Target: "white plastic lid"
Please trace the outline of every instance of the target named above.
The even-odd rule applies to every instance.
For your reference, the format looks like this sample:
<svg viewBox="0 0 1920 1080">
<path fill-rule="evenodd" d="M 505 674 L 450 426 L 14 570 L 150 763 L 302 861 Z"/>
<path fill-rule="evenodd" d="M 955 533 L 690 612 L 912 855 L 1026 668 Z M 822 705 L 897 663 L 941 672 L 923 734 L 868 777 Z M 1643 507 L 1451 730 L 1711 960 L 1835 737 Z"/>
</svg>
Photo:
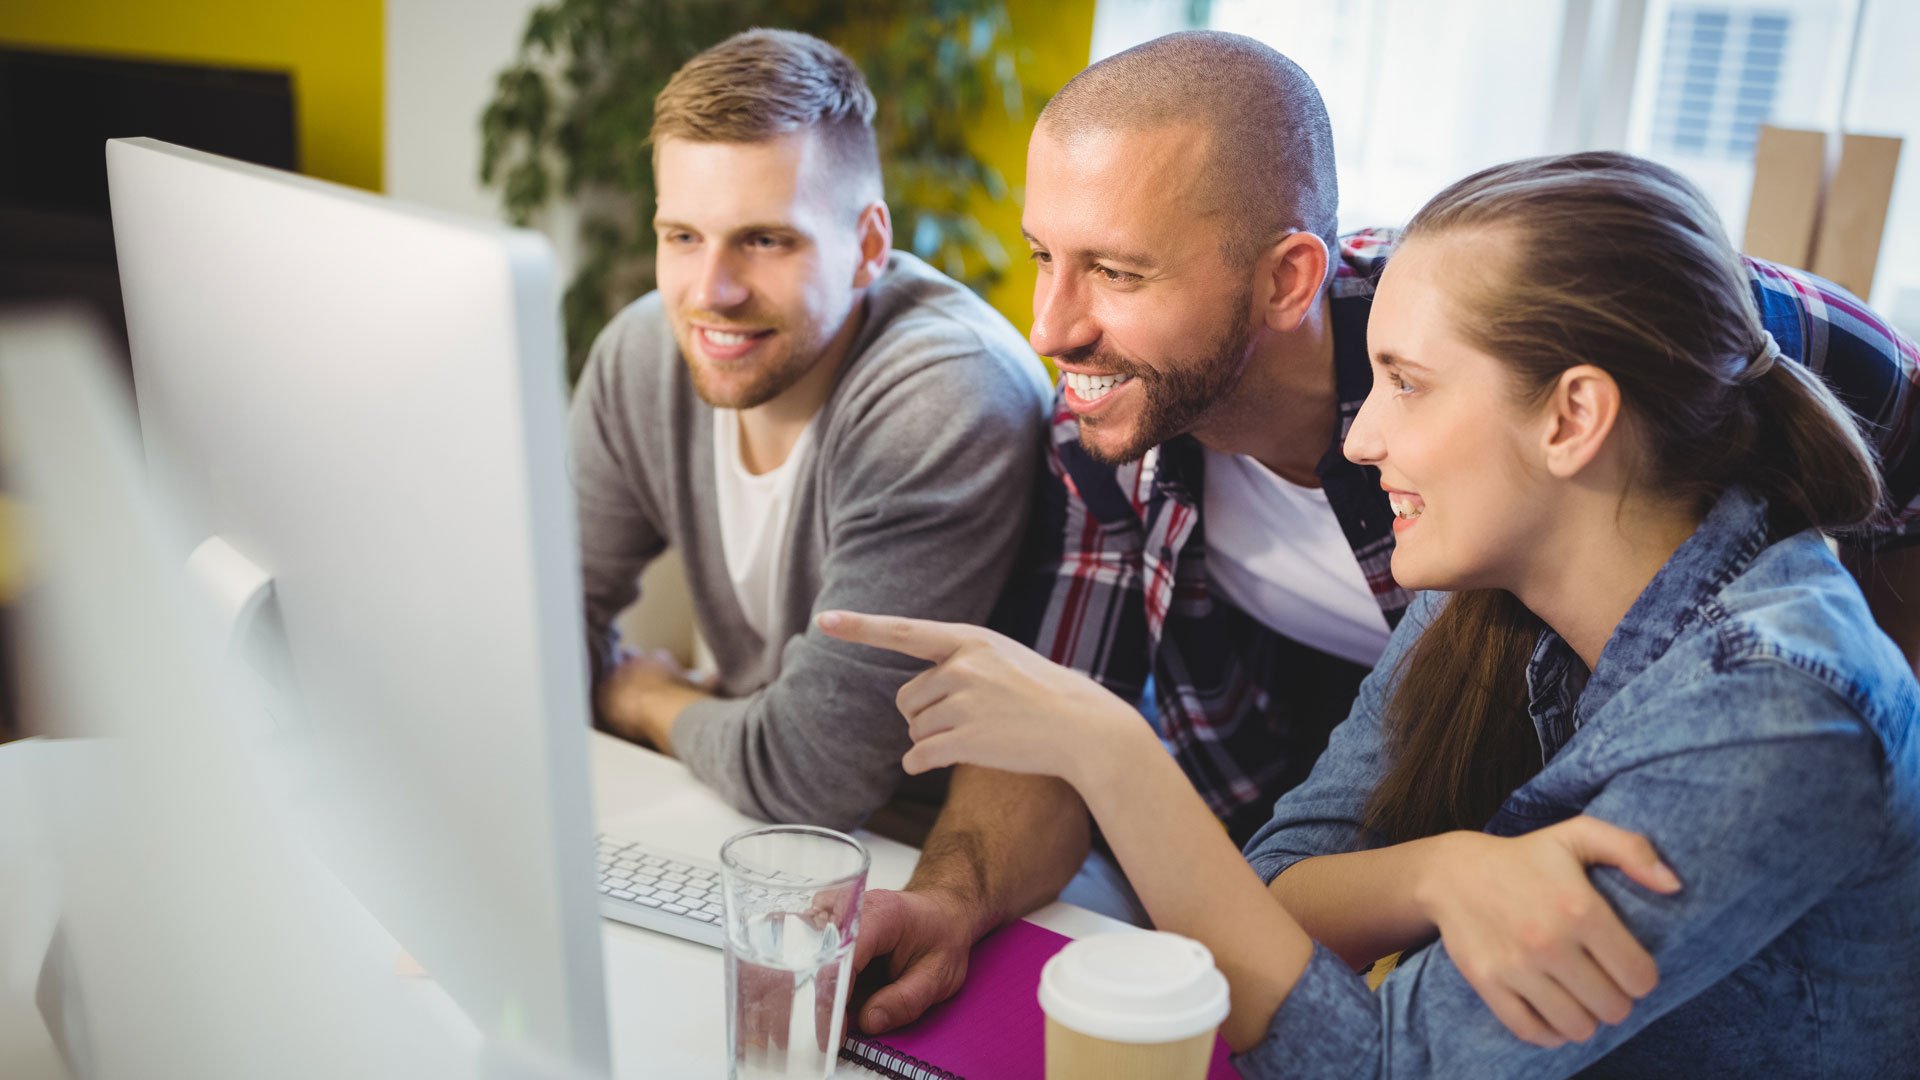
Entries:
<svg viewBox="0 0 1920 1080">
<path fill-rule="evenodd" d="M 1039 1003 L 1049 1017 L 1070 1029 L 1098 1039 L 1127 1043 L 1159 1043 L 1179 1041 L 1215 1029 L 1230 1012 L 1227 980 L 1214 967 L 1210 952 L 1197 941 L 1166 932 L 1118 932 L 1074 940 L 1047 962 L 1040 978 Z"/>
</svg>

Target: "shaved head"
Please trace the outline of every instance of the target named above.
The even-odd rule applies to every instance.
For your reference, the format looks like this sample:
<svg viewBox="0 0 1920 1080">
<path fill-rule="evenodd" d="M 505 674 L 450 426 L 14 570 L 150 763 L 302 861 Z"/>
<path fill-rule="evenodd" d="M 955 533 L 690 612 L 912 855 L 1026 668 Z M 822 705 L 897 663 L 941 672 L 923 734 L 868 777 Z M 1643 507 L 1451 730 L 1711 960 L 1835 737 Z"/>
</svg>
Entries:
<svg viewBox="0 0 1920 1080">
<path fill-rule="evenodd" d="M 1252 38 L 1215 31 L 1190 31 L 1166 35 L 1098 62 L 1081 72 L 1051 99 L 1037 123 L 1040 130 L 1069 144 L 1090 133 L 1184 126 L 1204 131 L 1207 148 L 1195 194 L 1209 216 L 1220 219 L 1224 254 L 1231 264 L 1245 264 L 1293 230 L 1321 236 L 1331 254 L 1336 248 L 1337 185 L 1329 119 L 1317 87 L 1298 65 Z"/>
</svg>

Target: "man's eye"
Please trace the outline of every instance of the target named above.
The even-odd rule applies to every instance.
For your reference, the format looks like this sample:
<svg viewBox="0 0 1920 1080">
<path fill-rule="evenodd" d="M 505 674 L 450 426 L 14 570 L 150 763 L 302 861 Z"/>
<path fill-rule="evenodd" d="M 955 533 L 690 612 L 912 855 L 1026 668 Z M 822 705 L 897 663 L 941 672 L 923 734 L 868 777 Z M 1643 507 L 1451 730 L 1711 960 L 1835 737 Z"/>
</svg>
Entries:
<svg viewBox="0 0 1920 1080">
<path fill-rule="evenodd" d="M 1097 264 L 1094 270 L 1108 282 L 1123 284 L 1139 280 L 1140 275 L 1118 270 Z"/>
<path fill-rule="evenodd" d="M 1042 250 L 1034 250 L 1030 252 L 1030 260 L 1038 265 L 1050 265 L 1051 259 L 1050 253 Z"/>
<path fill-rule="evenodd" d="M 749 243 L 752 247 L 763 250 L 774 250 L 785 246 L 784 239 L 770 234 L 758 234 L 750 239 Z"/>
</svg>

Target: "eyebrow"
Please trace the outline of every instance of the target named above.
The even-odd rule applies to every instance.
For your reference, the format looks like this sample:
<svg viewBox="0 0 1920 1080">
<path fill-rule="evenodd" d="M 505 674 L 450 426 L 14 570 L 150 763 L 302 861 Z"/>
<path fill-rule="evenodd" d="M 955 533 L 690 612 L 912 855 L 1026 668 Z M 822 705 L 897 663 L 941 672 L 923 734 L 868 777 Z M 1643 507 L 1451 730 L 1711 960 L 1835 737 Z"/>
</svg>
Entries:
<svg viewBox="0 0 1920 1080">
<path fill-rule="evenodd" d="M 1377 362 L 1383 366 L 1410 370 L 1430 374 L 1431 369 L 1423 365 L 1392 353 L 1384 351 L 1378 354 Z"/>
<path fill-rule="evenodd" d="M 1084 248 L 1071 253 L 1076 256 L 1098 262 L 1110 262 L 1139 267 L 1145 269 L 1159 269 L 1159 261 L 1144 253 L 1107 248 Z M 1039 247 L 1046 246 L 1023 227 L 1021 231 L 1023 236 L 1029 243 Z"/>
<path fill-rule="evenodd" d="M 797 226 L 787 222 L 759 222 L 744 225 L 728 230 L 729 235 L 760 232 L 781 232 L 797 234 L 803 232 Z M 703 231 L 690 224 L 670 219 L 656 218 L 653 224 L 654 229 L 680 229 L 692 232 Z"/>
</svg>

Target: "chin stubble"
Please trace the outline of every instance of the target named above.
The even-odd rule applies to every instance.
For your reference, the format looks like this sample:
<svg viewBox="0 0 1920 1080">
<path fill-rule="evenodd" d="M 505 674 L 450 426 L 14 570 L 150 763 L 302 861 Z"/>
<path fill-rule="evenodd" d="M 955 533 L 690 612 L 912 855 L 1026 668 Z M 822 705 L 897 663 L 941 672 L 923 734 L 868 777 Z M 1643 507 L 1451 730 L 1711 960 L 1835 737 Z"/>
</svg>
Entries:
<svg viewBox="0 0 1920 1080">
<path fill-rule="evenodd" d="M 1247 349 L 1252 332 L 1243 315 L 1252 300 L 1250 291 L 1229 308 L 1226 321 L 1230 327 L 1201 357 L 1168 365 L 1159 371 L 1126 357 L 1102 353 L 1066 354 L 1058 359 L 1068 362 L 1082 362 L 1135 379 L 1143 397 L 1134 438 L 1117 450 L 1108 452 L 1088 438 L 1104 425 L 1099 416 L 1081 419 L 1081 447 L 1095 460 L 1112 467 L 1139 459 L 1149 450 L 1191 429 L 1236 389 L 1245 372 Z"/>
</svg>

